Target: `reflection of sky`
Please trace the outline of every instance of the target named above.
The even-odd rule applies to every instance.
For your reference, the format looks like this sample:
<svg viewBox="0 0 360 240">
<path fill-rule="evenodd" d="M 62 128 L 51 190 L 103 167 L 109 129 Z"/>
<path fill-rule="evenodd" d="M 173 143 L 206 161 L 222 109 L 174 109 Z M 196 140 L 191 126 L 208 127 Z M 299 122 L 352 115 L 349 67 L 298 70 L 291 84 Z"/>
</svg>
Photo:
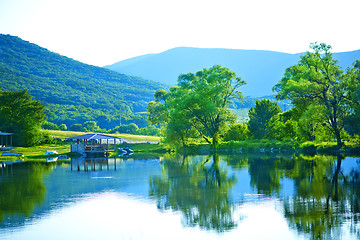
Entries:
<svg viewBox="0 0 360 240">
<path fill-rule="evenodd" d="M 250 183 L 251 179 L 247 169 L 241 169 L 233 172 L 236 176 L 237 182 L 231 190 L 232 198 L 234 202 L 241 202 L 244 197 L 246 201 L 257 201 L 263 198 L 269 198 L 260 194 L 258 194 L 258 190 L 256 188 L 252 187 Z M 294 184 L 293 180 L 285 177 L 280 179 L 281 188 L 279 194 L 271 193 L 277 197 L 282 197 L 293 196 L 295 192 Z"/>
<path fill-rule="evenodd" d="M 344 175 L 348 175 L 353 169 L 359 171 L 360 169 L 360 158 L 356 157 L 358 158 L 350 157 L 346 157 L 348 158 L 343 159 L 341 163 L 341 171 L 342 171 Z"/>
<path fill-rule="evenodd" d="M 259 204 L 247 203 L 236 208 L 236 216 L 239 220 L 238 228 L 228 232 L 222 233 L 217 233 L 213 231 L 203 231 L 198 228 L 184 228 L 181 223 L 182 216 L 177 212 L 168 211 L 160 212 L 157 209 L 155 204 L 150 200 L 126 195 L 119 193 L 102 193 L 95 194 L 63 208 L 52 211 L 47 215 L 25 228 L 15 232 L 6 233 L 6 235 L 0 235 L 0 239 L 9 239 L 46 240 L 50 239 L 54 240 L 73 239 L 105 239 L 109 240 L 116 239 L 145 239 L 149 240 L 170 239 L 261 239 L 303 239 L 303 237 L 299 236 L 293 231 L 288 229 L 286 221 L 283 217 L 281 211 L 278 211 L 279 202 L 275 200 L 267 200 Z"/>
<path fill-rule="evenodd" d="M 41 205 L 37 205 L 29 218 L 22 215 L 12 214 L 7 217 L 4 222 L 0 223 L 0 233 L 3 229 L 10 228 L 18 228 L 49 214 L 49 211 L 59 209 L 65 206 L 71 205 L 80 199 L 87 198 L 95 193 L 102 192 L 121 192 L 138 196 L 147 196 L 149 191 L 149 177 L 162 174 L 158 160 L 147 160 L 145 161 L 131 161 L 119 162 L 117 165 L 117 171 L 111 170 L 108 171 L 104 166 L 102 171 L 90 171 L 86 172 L 82 171 L 78 172 L 75 168 L 72 172 L 69 165 L 63 166 L 57 165 L 50 174 L 44 177 L 44 183 L 46 186 L 46 197 Z M 6 175 L 0 175 L 0 180 Z M 11 177 L 8 174 L 7 178 Z"/>
</svg>

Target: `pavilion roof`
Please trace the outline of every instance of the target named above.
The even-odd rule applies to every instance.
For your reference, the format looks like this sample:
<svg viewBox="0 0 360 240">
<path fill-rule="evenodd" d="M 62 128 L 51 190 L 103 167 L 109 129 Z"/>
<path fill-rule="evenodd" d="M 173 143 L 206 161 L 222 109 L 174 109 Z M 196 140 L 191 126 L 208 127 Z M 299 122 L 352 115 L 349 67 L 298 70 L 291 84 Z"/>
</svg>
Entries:
<svg viewBox="0 0 360 240">
<path fill-rule="evenodd" d="M 89 140 L 93 139 L 97 140 L 106 139 L 117 139 L 121 140 L 121 138 L 116 137 L 102 134 L 94 133 L 90 133 L 88 134 L 87 134 L 71 137 L 65 139 L 70 140 Z"/>
</svg>

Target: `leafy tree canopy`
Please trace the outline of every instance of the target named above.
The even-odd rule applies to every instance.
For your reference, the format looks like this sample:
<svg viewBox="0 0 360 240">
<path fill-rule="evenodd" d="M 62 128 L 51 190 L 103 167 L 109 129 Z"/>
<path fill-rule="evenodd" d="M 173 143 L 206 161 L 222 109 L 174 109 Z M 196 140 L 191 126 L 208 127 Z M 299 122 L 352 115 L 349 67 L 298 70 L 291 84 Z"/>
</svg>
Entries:
<svg viewBox="0 0 360 240">
<path fill-rule="evenodd" d="M 0 130 L 6 132 L 14 133 L 14 140 L 13 142 L 14 146 L 29 146 L 34 145 L 42 141 L 42 137 L 40 131 L 41 125 L 44 120 L 45 115 L 44 112 L 44 106 L 38 100 L 34 100 L 27 90 L 15 91 L 2 91 L 0 88 Z"/>
<path fill-rule="evenodd" d="M 345 119 L 345 125 L 346 123 L 345 129 L 351 134 L 356 134 L 360 135 L 360 60 L 356 60 L 358 61 L 355 61 L 352 67 L 348 68 L 347 72 L 347 76 L 349 80 L 349 84 L 347 85 L 349 96 L 351 100 L 350 103 L 354 111 Z"/>
<path fill-rule="evenodd" d="M 279 115 L 278 115 L 281 111 L 281 109 L 276 102 L 266 99 L 261 100 L 257 100 L 255 108 L 252 107 L 249 112 L 249 120 L 248 125 L 252 136 L 257 139 L 266 138 L 276 138 L 276 134 L 281 131 L 277 131 L 279 127 L 280 122 Z"/>
<path fill-rule="evenodd" d="M 289 99 L 296 108 L 301 108 L 305 112 L 312 106 L 321 106 L 324 110 L 324 118 L 322 122 L 334 135 L 337 140 L 338 147 L 342 146 L 340 134 L 344 126 L 344 120 L 351 112 L 351 104 L 349 104 L 353 99 L 349 99 L 349 93 L 351 81 L 348 75 L 341 70 L 337 61 L 333 59 L 330 46 L 323 43 L 319 44 L 315 43 L 310 45 L 312 52 L 308 52 L 303 56 L 297 64 L 286 69 L 284 77 L 275 85 L 274 89 L 277 93 L 276 97 L 280 100 Z"/>
<path fill-rule="evenodd" d="M 219 136 L 222 129 L 227 123 L 234 121 L 235 115 L 227 108 L 233 99 L 238 99 L 242 98 L 242 93 L 237 89 L 246 83 L 238 77 L 237 78 L 235 73 L 227 68 L 216 65 L 209 69 L 204 69 L 195 73 L 181 74 L 178 78 L 178 86 L 170 88 L 169 92 L 162 90 L 158 90 L 155 94 L 155 101 L 149 103 L 147 109 L 149 117 L 148 118 L 149 122 L 153 124 L 163 124 L 166 128 L 166 133 L 167 137 L 174 141 L 179 141 L 184 144 L 187 138 L 196 133 L 209 143 L 216 145 L 219 141 Z"/>
</svg>

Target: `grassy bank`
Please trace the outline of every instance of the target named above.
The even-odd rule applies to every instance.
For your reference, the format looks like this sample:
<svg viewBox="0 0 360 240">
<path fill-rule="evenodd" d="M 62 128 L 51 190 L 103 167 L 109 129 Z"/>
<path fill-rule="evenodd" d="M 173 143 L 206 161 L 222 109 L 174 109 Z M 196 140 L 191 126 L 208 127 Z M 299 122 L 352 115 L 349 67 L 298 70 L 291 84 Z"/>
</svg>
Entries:
<svg viewBox="0 0 360 240">
<path fill-rule="evenodd" d="M 336 142 L 299 142 L 292 139 L 287 139 L 282 141 L 262 139 L 260 140 L 233 141 L 220 143 L 216 149 L 217 153 L 240 153 L 244 152 L 261 153 L 269 152 L 272 153 L 289 153 L 296 152 L 309 154 L 322 153 L 330 154 L 345 153 L 349 153 L 360 154 L 360 144 L 359 140 L 347 142 L 346 141 L 341 149 L 337 149 Z M 46 160 L 45 152 L 49 150 L 57 151 L 59 155 L 66 155 L 70 154 L 70 143 L 64 140 L 69 137 L 85 134 L 85 132 L 59 131 L 45 130 L 48 134 L 58 140 L 51 144 L 44 144 L 39 146 L 29 147 L 14 147 L 10 152 L 21 153 L 25 156 L 20 159 L 31 160 Z M 130 147 L 134 152 L 134 156 L 147 156 L 160 155 L 176 151 L 181 154 L 183 153 L 190 154 L 210 154 L 216 151 L 214 149 L 210 144 L 195 142 L 184 147 L 176 147 L 164 144 L 132 143 L 120 144 L 119 147 Z M 112 134 L 110 135 L 123 138 L 126 140 L 148 142 L 159 141 L 160 137 L 148 136 L 142 136 L 126 134 Z M 4 157 L 0 156 L 0 161 L 9 160 L 16 160 L 21 157 Z"/>
<path fill-rule="evenodd" d="M 46 156 L 45 153 L 49 150 L 58 152 L 58 154 L 53 156 L 68 154 L 70 153 L 70 144 L 67 142 L 57 142 L 57 143 L 38 145 L 40 146 L 26 147 L 14 147 L 11 151 L 7 151 L 7 152 L 20 153 L 24 155 L 24 157 L 13 157 L 15 156 L 9 157 L 4 157 L 0 155 L 0 161 L 5 161 L 21 159 L 30 160 L 36 159 L 43 160 L 45 161 L 48 156 L 49 158 L 49 155 Z"/>
<path fill-rule="evenodd" d="M 332 154 L 343 153 L 351 153 L 360 154 L 360 146 L 359 142 L 345 142 L 341 149 L 338 149 L 336 142 L 301 142 L 290 139 L 281 141 L 263 139 L 259 140 L 255 139 L 253 140 L 239 141 L 235 141 L 225 142 L 220 144 L 214 149 L 211 145 L 203 143 L 198 143 L 190 144 L 183 149 L 181 150 L 187 152 L 185 154 L 206 154 L 215 152 L 222 153 L 231 153 L 254 152 L 262 153 L 269 152 L 274 153 L 295 152 L 311 154 L 320 153 Z M 177 149 L 179 151 L 182 149 Z"/>
<path fill-rule="evenodd" d="M 0 151 L 0 161 L 9 161 L 21 159 L 25 159 L 27 161 L 31 160 L 35 160 L 45 161 L 49 156 L 44 154 L 49 150 L 58 152 L 58 154 L 52 156 L 65 155 L 70 155 L 70 142 L 64 140 L 67 138 L 72 137 L 78 135 L 86 134 L 86 132 L 65 131 L 49 130 L 43 130 L 55 139 L 53 143 L 30 147 L 15 147 L 10 151 L 6 152 L 20 153 L 24 155 L 24 157 L 13 156 L 9 156 L 3 157 Z M 166 151 L 161 145 L 153 144 L 139 143 L 129 144 L 134 151 L 143 153 L 150 152 L 162 152 Z M 135 141 L 156 142 L 160 140 L 160 138 L 155 136 L 148 136 L 125 134 L 108 134 L 112 136 L 120 137 L 126 140 Z"/>
</svg>

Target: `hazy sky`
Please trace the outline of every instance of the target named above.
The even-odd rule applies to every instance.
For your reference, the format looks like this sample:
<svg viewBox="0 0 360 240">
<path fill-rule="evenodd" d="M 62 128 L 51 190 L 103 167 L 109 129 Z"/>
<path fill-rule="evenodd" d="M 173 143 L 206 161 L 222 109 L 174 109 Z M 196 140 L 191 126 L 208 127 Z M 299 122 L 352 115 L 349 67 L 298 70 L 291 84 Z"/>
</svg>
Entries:
<svg viewBox="0 0 360 240">
<path fill-rule="evenodd" d="M 340 52 L 360 49 L 359 21 L 360 17 L 360 0 L 216 0 L 82 0 L 0 0 L 0 33 L 14 35 L 58 53 L 86 63 L 101 66 L 144 54 L 161 52 L 178 46 L 214 48 L 254 49 L 279 51 L 291 53 L 303 52 L 307 50 L 310 43 L 315 41 L 322 42 L 332 45 L 334 52 Z"/>
</svg>

